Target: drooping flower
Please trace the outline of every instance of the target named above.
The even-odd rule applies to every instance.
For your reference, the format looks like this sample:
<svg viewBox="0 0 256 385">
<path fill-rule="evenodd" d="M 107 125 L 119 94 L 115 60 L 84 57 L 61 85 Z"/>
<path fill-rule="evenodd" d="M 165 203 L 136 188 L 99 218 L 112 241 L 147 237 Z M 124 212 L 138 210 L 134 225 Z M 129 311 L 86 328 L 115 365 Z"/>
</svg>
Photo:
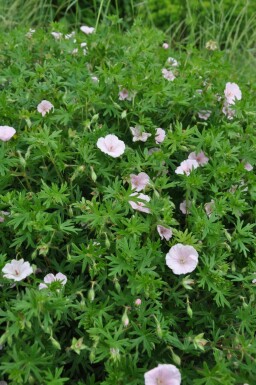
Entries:
<svg viewBox="0 0 256 385">
<path fill-rule="evenodd" d="M 62 273 L 58 273 L 55 275 L 51 273 L 49 274 L 47 274 L 44 278 L 44 283 L 40 283 L 39 286 L 39 290 L 41 290 L 47 288 L 48 288 L 49 284 L 56 281 L 60 281 L 63 286 L 65 285 L 67 281 L 67 277 L 63 274 Z"/>
<path fill-rule="evenodd" d="M 211 200 L 211 201 L 206 203 L 204 206 L 207 216 L 210 217 L 214 209 L 215 204 L 214 201 L 215 200 Z"/>
<path fill-rule="evenodd" d="M 145 207 L 145 203 L 143 201 L 149 202 L 150 201 L 150 197 L 147 195 L 140 193 L 139 195 L 136 191 L 136 193 L 133 193 L 129 196 L 134 196 L 141 200 L 143 200 L 142 201 L 133 202 L 135 201 L 129 201 L 129 203 L 133 209 L 138 211 L 146 213 L 150 213 L 150 209 L 147 207 Z"/>
<path fill-rule="evenodd" d="M 53 108 L 55 107 L 50 102 L 46 100 L 42 100 L 38 105 L 37 107 L 37 111 L 44 117 L 46 114 L 47 113 Z"/>
<path fill-rule="evenodd" d="M 169 48 L 169 44 L 167 43 L 163 43 L 162 47 L 164 48 L 162 49 L 168 49 Z"/>
<path fill-rule="evenodd" d="M 51 34 L 55 39 L 56 40 L 60 40 L 62 36 L 62 33 L 58 32 L 51 32 Z"/>
<path fill-rule="evenodd" d="M 94 32 L 95 28 L 87 26 L 81 26 L 80 29 L 82 32 L 88 35 L 88 34 L 92 34 Z"/>
<path fill-rule="evenodd" d="M 223 106 L 222 111 L 226 117 L 230 120 L 234 120 L 233 119 L 236 113 L 234 109 L 230 108 L 229 104 L 226 101 Z"/>
<path fill-rule="evenodd" d="M 13 127 L 5 126 L 0 126 L 0 140 L 5 141 L 3 142 L 8 141 L 15 135 L 16 131 Z"/>
<path fill-rule="evenodd" d="M 198 263 L 198 254 L 194 247 L 193 246 L 185 245 L 178 243 L 170 249 L 166 256 L 166 263 L 169 268 L 173 271 L 173 273 L 178 275 L 182 274 L 186 274 L 192 272 L 196 267 Z"/>
<path fill-rule="evenodd" d="M 209 116 L 210 118 L 211 112 L 210 110 L 202 110 L 198 112 L 198 116 L 199 118 L 204 120 L 208 120 Z"/>
<path fill-rule="evenodd" d="M 168 242 L 172 236 L 172 230 L 161 225 L 157 225 L 157 229 L 158 233 L 163 241 L 163 239 L 166 239 Z"/>
<path fill-rule="evenodd" d="M 130 101 L 132 100 L 132 96 L 126 88 L 122 88 L 119 93 L 118 96 L 119 94 L 119 100 L 126 100 Z"/>
<path fill-rule="evenodd" d="M 97 147 L 104 153 L 109 155 L 114 158 L 116 158 L 120 156 L 124 153 L 125 149 L 125 143 L 121 140 L 119 140 L 117 136 L 112 134 L 108 134 L 105 138 L 102 137 L 98 139 L 97 143 Z"/>
<path fill-rule="evenodd" d="M 244 165 L 244 169 L 248 171 L 252 171 L 253 170 L 253 166 L 248 162 L 247 161 Z"/>
<path fill-rule="evenodd" d="M 170 56 L 167 60 L 168 64 L 169 64 L 174 67 L 180 66 L 179 65 L 179 64 L 177 60 L 171 57 Z"/>
<path fill-rule="evenodd" d="M 146 142 L 147 140 L 151 135 L 150 133 L 142 132 L 142 127 L 139 125 L 134 126 L 136 127 L 130 127 L 131 133 L 132 131 L 133 138 L 133 142 L 140 141 Z"/>
<path fill-rule="evenodd" d="M 149 183 L 150 179 L 149 177 L 146 173 L 142 172 L 137 175 L 133 174 L 130 174 L 131 181 L 132 187 L 132 189 L 134 189 L 138 192 L 144 189 Z"/>
<path fill-rule="evenodd" d="M 176 366 L 169 364 L 159 364 L 157 367 L 152 369 L 144 374 L 145 384 L 146 385 L 180 385 L 181 383 L 181 374 L 179 370 Z"/>
<path fill-rule="evenodd" d="M 209 159 L 204 153 L 202 150 L 201 152 L 197 154 L 196 152 L 193 152 L 189 154 L 188 159 L 195 160 L 197 161 L 200 166 L 202 166 L 208 163 Z"/>
<path fill-rule="evenodd" d="M 162 68 L 162 73 L 163 77 L 169 81 L 173 81 L 176 77 L 173 73 L 172 71 L 168 70 L 165 68 L 163 70 Z"/>
<path fill-rule="evenodd" d="M 156 129 L 156 133 L 155 140 L 157 144 L 159 144 L 163 142 L 165 138 L 166 135 L 165 130 L 161 129 L 163 128 L 158 128 Z"/>
<path fill-rule="evenodd" d="M 242 95 L 241 91 L 239 87 L 236 83 L 232 83 L 228 82 L 226 85 L 224 92 L 225 97 L 228 104 L 234 104 L 236 100 L 241 100 L 242 96 Z"/>
<path fill-rule="evenodd" d="M 181 162 L 180 166 L 176 168 L 175 173 L 178 174 L 186 174 L 187 176 L 190 175 L 191 171 L 199 167 L 199 163 L 195 160 L 191 159 L 184 160 L 186 161 Z"/>
<path fill-rule="evenodd" d="M 189 214 L 189 207 L 191 206 L 191 202 L 189 200 L 188 203 L 185 199 L 183 202 L 181 202 L 179 207 L 181 211 L 184 215 L 187 214 Z"/>
<path fill-rule="evenodd" d="M 209 40 L 206 44 L 206 49 L 214 51 L 215 50 L 218 48 L 217 42 L 213 40 Z"/>
<path fill-rule="evenodd" d="M 16 260 L 13 259 L 11 262 L 6 264 L 2 270 L 4 274 L 3 276 L 8 279 L 11 279 L 15 281 L 20 281 L 24 279 L 33 273 L 33 270 L 29 262 L 24 262 L 24 259 Z"/>
</svg>

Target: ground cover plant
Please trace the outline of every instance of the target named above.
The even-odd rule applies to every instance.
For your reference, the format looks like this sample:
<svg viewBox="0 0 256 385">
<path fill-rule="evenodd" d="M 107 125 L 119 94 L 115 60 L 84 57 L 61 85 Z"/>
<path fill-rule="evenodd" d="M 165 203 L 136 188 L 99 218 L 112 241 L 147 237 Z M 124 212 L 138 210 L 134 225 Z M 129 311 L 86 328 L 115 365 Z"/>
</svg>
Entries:
<svg viewBox="0 0 256 385">
<path fill-rule="evenodd" d="M 144 28 L 139 22 L 124 34 L 117 18 L 111 18 L 96 29 L 85 25 L 73 31 L 55 23 L 48 29 L 25 30 L 21 28 L 1 35 L 0 105 L 1 109 L 0 137 L 1 143 L 0 181 L 1 239 L 0 371 L 2 380 L 12 385 L 27 384 L 53 385 L 70 384 L 114 384 L 230 385 L 255 384 L 256 378 L 255 241 L 255 84 L 241 82 L 240 76 L 211 41 L 202 52 L 188 45 L 178 53 L 171 50 L 162 31 Z"/>
</svg>

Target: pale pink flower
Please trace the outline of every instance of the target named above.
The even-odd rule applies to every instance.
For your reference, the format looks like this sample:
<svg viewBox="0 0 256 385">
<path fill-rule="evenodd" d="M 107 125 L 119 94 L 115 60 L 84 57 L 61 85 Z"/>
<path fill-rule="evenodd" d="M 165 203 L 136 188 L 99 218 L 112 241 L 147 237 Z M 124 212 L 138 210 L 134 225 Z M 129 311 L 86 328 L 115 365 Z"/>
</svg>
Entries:
<svg viewBox="0 0 256 385">
<path fill-rule="evenodd" d="M 118 95 L 119 95 L 119 100 L 126 100 L 130 101 L 132 100 L 132 96 L 126 88 L 122 88 L 124 89 L 121 89 Z"/>
<path fill-rule="evenodd" d="M 166 256 L 166 263 L 169 268 L 172 269 L 173 273 L 178 275 L 182 274 L 186 274 L 192 272 L 196 267 L 198 263 L 198 254 L 194 247 L 192 246 L 180 244 L 176 244 L 176 245 L 172 247 L 169 251 Z"/>
<path fill-rule="evenodd" d="M 75 31 L 73 31 L 69 34 L 65 34 L 65 39 L 70 39 L 75 35 Z"/>
<path fill-rule="evenodd" d="M 163 142 L 165 138 L 166 135 L 165 130 L 161 129 L 163 128 L 158 128 L 156 129 L 156 133 L 155 140 L 157 144 L 159 144 Z"/>
<path fill-rule="evenodd" d="M 39 286 L 39 290 L 43 289 L 48 288 L 49 284 L 56 281 L 60 281 L 63 286 L 65 285 L 67 281 L 67 277 L 63 274 L 62 273 L 58 273 L 55 275 L 51 273 L 49 274 L 47 274 L 44 278 L 44 283 L 40 283 Z"/>
<path fill-rule="evenodd" d="M 236 83 L 231 83 L 229 81 L 226 85 L 224 92 L 227 104 L 234 104 L 236 100 L 241 100 L 242 96 L 242 95 L 241 91 L 239 87 Z"/>
<path fill-rule="evenodd" d="M 92 34 L 94 32 L 95 28 L 87 26 L 81 26 L 80 29 L 82 32 L 88 35 L 88 34 Z"/>
<path fill-rule="evenodd" d="M 163 77 L 169 81 L 173 81 L 176 78 L 172 71 L 168 70 L 164 68 L 163 70 L 162 68 L 162 73 Z"/>
<path fill-rule="evenodd" d="M 145 203 L 141 201 L 133 202 L 135 201 L 129 201 L 129 203 L 135 211 L 136 210 L 137 210 L 141 212 L 150 213 L 150 209 L 146 207 L 145 208 Z M 146 195 L 141 193 L 139 195 L 136 191 L 136 193 L 133 193 L 129 196 L 134 196 L 139 199 L 144 201 L 149 202 L 150 201 L 150 197 Z"/>
<path fill-rule="evenodd" d="M 144 189 L 149 183 L 150 179 L 149 177 L 146 173 L 142 172 L 137 175 L 133 174 L 130 174 L 131 181 L 132 187 L 132 189 L 134 189 L 138 192 Z"/>
<path fill-rule="evenodd" d="M 169 64 L 174 67 L 180 66 L 179 65 L 179 64 L 177 60 L 171 57 L 170 56 L 167 60 L 168 64 Z"/>
<path fill-rule="evenodd" d="M 210 117 L 211 113 L 211 111 L 207 110 L 202 110 L 198 112 L 198 115 L 200 119 L 206 120 Z"/>
<path fill-rule="evenodd" d="M 181 383 L 181 374 L 179 370 L 176 366 L 169 364 L 159 364 L 157 367 L 152 369 L 144 374 L 145 384 L 146 385 L 180 385 Z"/>
<path fill-rule="evenodd" d="M 182 162 L 181 162 L 180 166 L 176 168 L 175 173 L 178 174 L 186 174 L 187 176 L 190 175 L 191 171 L 199 167 L 199 163 L 196 160 L 188 159 Z"/>
<path fill-rule="evenodd" d="M 7 216 L 11 213 L 4 211 L 0 211 L 0 223 L 4 222 L 5 218 L 5 216 Z"/>
<path fill-rule="evenodd" d="M 97 147 L 104 153 L 109 155 L 114 158 L 116 158 L 120 156 L 124 153 L 125 149 L 125 144 L 123 141 L 119 140 L 117 136 L 112 134 L 108 134 L 105 138 L 102 137 L 98 139 L 97 143 Z"/>
<path fill-rule="evenodd" d="M 147 140 L 151 135 L 150 133 L 142 132 L 142 127 L 138 125 L 134 126 L 136 127 L 130 127 L 131 133 L 132 131 L 133 138 L 133 142 L 140 141 L 146 142 Z"/>
<path fill-rule="evenodd" d="M 73 55 L 79 54 L 78 53 L 78 48 L 74 48 L 72 52 L 70 53 Z"/>
<path fill-rule="evenodd" d="M 228 103 L 226 101 L 223 106 L 222 111 L 224 114 L 229 120 L 233 120 L 234 117 L 236 113 L 234 109 L 230 108 Z"/>
<path fill-rule="evenodd" d="M 134 303 L 135 303 L 136 306 L 140 306 L 142 302 L 140 298 L 136 299 Z"/>
<path fill-rule="evenodd" d="M 20 281 L 24 279 L 33 273 L 33 270 L 29 262 L 24 262 L 24 259 L 16 260 L 12 259 L 11 263 L 7 263 L 2 270 L 4 274 L 3 276 L 8 279 L 11 279 L 15 281 Z"/>
<path fill-rule="evenodd" d="M 95 83 L 99 83 L 99 81 L 98 77 L 94 76 L 91 76 L 91 80 Z"/>
<path fill-rule="evenodd" d="M 33 29 L 30 28 L 28 32 L 27 32 L 25 36 L 29 38 L 32 38 L 32 36 L 35 32 L 37 30 Z"/>
<path fill-rule="evenodd" d="M 163 241 L 163 239 L 166 239 L 168 242 L 172 236 L 172 230 L 161 225 L 157 225 L 157 229 L 158 233 Z"/>
<path fill-rule="evenodd" d="M 162 48 L 164 49 L 168 49 L 169 48 L 169 44 L 167 43 L 163 43 Z"/>
<path fill-rule="evenodd" d="M 201 152 L 197 154 L 194 152 L 190 153 L 188 157 L 188 159 L 195 160 L 197 161 L 200 166 L 202 166 L 208 163 L 209 159 L 208 156 L 207 158 L 203 151 L 201 151 Z"/>
<path fill-rule="evenodd" d="M 189 214 L 189 208 L 191 205 L 191 201 L 188 201 L 188 203 L 185 199 L 183 202 L 181 202 L 179 207 L 181 211 L 184 215 L 187 214 Z"/>
<path fill-rule="evenodd" d="M 5 126 L 0 126 L 0 140 L 4 141 L 4 142 L 8 141 L 15 135 L 16 131 L 13 127 Z"/>
<path fill-rule="evenodd" d="M 215 204 L 213 199 L 212 201 L 211 199 L 211 201 L 205 204 L 204 206 L 207 216 L 210 217 L 214 209 Z"/>
<path fill-rule="evenodd" d="M 53 108 L 55 107 L 50 102 L 46 100 L 42 100 L 38 105 L 37 107 L 37 111 L 42 114 L 43 117 Z"/>
<path fill-rule="evenodd" d="M 60 40 L 62 36 L 62 33 L 58 32 L 51 32 L 51 34 L 55 39 L 56 40 Z"/>
<path fill-rule="evenodd" d="M 253 170 L 253 166 L 248 162 L 246 162 L 244 166 L 244 169 L 248 171 L 252 171 Z"/>
</svg>

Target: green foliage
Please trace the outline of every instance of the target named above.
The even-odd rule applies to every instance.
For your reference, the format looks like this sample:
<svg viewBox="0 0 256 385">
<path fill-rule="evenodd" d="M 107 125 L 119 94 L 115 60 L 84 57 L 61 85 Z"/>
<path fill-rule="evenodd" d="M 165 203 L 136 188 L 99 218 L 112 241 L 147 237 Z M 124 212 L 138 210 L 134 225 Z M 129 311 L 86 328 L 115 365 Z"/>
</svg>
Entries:
<svg viewBox="0 0 256 385">
<path fill-rule="evenodd" d="M 190 46 L 182 48 L 179 53 L 162 49 L 165 35 L 154 28 L 148 29 L 138 21 L 126 32 L 117 19 L 111 18 L 105 23 L 99 24 L 95 33 L 86 36 L 78 29 L 74 38 L 65 40 L 64 35 L 71 32 L 63 23 L 56 23 L 46 30 L 38 28 L 32 36 L 26 36 L 28 29 L 22 28 L 0 35 L 0 83 L 1 125 L 14 126 L 17 134 L 7 142 L 1 142 L 0 159 L 0 208 L 1 214 L 1 244 L 0 269 L 13 259 L 23 259 L 31 264 L 33 271 L 27 278 L 17 282 L 1 276 L 0 342 L 2 346 L 0 364 L 1 379 L 11 385 L 34 384 L 48 385 L 77 384 L 81 385 L 120 384 L 142 385 L 144 373 L 161 363 L 172 363 L 180 368 L 183 385 L 254 384 L 256 379 L 255 364 L 256 345 L 254 335 L 256 324 L 255 295 L 255 200 L 255 173 L 244 168 L 245 162 L 256 165 L 255 118 L 255 85 L 250 81 L 245 84 L 220 51 L 200 51 Z M 199 254 L 199 265 L 188 275 L 176 275 L 166 264 L 166 253 L 177 243 L 193 246 Z M 133 210 L 129 202 L 143 203 L 140 197 L 132 196 L 131 174 L 148 173 L 151 181 L 144 192 L 151 198 L 147 205 L 150 213 Z M 242 90 L 242 100 L 234 103 L 235 117 L 230 120 L 222 113 L 226 82 L 236 82 Z M 126 146 L 123 156 L 115 158 L 103 153 L 96 145 L 98 139 L 114 133 Z M 207 154 L 210 162 L 186 175 L 180 175 L 174 172 L 192 151 Z M 60 272 L 67 276 L 67 283 L 54 281 L 46 289 L 38 290 L 45 276 Z M 146 142 L 133 140 L 130 128 L 138 125 L 151 135 Z M 36 109 L 41 100 L 49 100 L 55 107 L 43 117 Z M 168 241 L 161 239 L 157 230 L 158 224 L 170 228 L 173 235 Z M 155 134 L 158 127 L 165 129 L 166 137 L 160 145 L 155 142 Z M 163 67 L 173 71 L 176 79 L 169 81 L 161 75 Z M 199 119 L 198 112 L 210 109 L 211 115 L 207 120 Z M 126 88 L 132 100 L 121 100 L 118 93 Z M 179 67 L 171 67 L 167 60 L 171 54 L 179 63 Z M 64 33 L 63 37 L 56 41 L 51 34 L 54 30 Z M 181 212 L 180 205 L 185 200 L 189 208 L 186 215 Z M 85 56 L 81 45 L 85 41 L 87 45 Z M 205 210 L 210 201 L 211 213 Z"/>
</svg>

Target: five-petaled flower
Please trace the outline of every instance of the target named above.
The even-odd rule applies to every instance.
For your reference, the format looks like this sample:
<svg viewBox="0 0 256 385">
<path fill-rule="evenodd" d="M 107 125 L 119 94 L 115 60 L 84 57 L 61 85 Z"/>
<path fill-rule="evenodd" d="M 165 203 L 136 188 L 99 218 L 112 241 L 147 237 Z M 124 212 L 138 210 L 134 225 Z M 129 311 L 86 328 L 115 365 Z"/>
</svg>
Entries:
<svg viewBox="0 0 256 385">
<path fill-rule="evenodd" d="M 142 127 L 139 125 L 134 126 L 136 127 L 130 127 L 131 133 L 132 131 L 133 138 L 133 142 L 140 141 L 146 142 L 147 140 L 151 135 L 151 134 L 146 132 L 142 132 Z"/>
<path fill-rule="evenodd" d="M 148 202 L 150 201 L 150 197 L 147 195 L 140 193 L 139 195 L 136 191 L 136 193 L 132 193 L 130 196 L 132 197 L 133 196 L 141 200 L 136 202 L 134 201 L 129 201 L 129 203 L 132 207 L 135 210 L 146 213 L 150 213 L 150 209 L 147 207 L 146 207 L 144 202 L 142 201 Z"/>
<path fill-rule="evenodd" d="M 202 110 L 198 112 L 198 116 L 199 118 L 204 120 L 208 120 L 209 116 L 210 118 L 211 112 L 210 110 Z"/>
<path fill-rule="evenodd" d="M 171 364 L 159 364 L 157 367 L 152 369 L 144 374 L 145 384 L 146 385 L 180 385 L 181 383 L 181 374 L 178 368 L 175 366 Z"/>
<path fill-rule="evenodd" d="M 188 157 L 188 159 L 195 160 L 197 161 L 200 166 L 202 166 L 208 163 L 209 159 L 204 153 L 203 151 L 202 151 L 198 153 L 194 152 L 190 153 Z"/>
<path fill-rule="evenodd" d="M 0 126 L 0 140 L 5 141 L 3 142 L 8 141 L 15 135 L 16 131 L 13 127 L 5 126 Z"/>
<path fill-rule="evenodd" d="M 239 87 L 236 83 L 232 83 L 228 82 L 226 85 L 224 92 L 225 97 L 228 104 L 234 104 L 236 100 L 241 100 L 242 96 L 242 95 L 241 91 Z"/>
<path fill-rule="evenodd" d="M 163 77 L 169 81 L 173 81 L 176 78 L 172 71 L 168 70 L 165 67 L 163 70 L 162 68 L 162 73 Z"/>
<path fill-rule="evenodd" d="M 166 135 L 165 130 L 164 130 L 161 128 L 157 128 L 156 131 L 155 140 L 157 144 L 159 144 L 163 142 L 165 138 Z"/>
<path fill-rule="evenodd" d="M 95 28 L 87 26 L 81 26 L 80 29 L 82 32 L 88 35 L 88 34 L 92 34 L 95 30 Z"/>
<path fill-rule="evenodd" d="M 59 281 L 63 286 L 65 285 L 67 281 L 67 277 L 63 274 L 62 273 L 58 273 L 55 275 L 51 273 L 49 274 L 47 274 L 44 278 L 44 283 L 40 283 L 39 286 L 39 290 L 48 288 L 48 287 L 52 282 Z"/>
<path fill-rule="evenodd" d="M 180 166 L 176 168 L 175 173 L 178 174 L 186 174 L 187 176 L 190 175 L 191 171 L 199 167 L 199 163 L 195 160 L 191 159 L 187 159 L 187 160 L 181 162 Z"/>
<path fill-rule="evenodd" d="M 132 189 L 134 189 L 138 192 L 144 189 L 149 183 L 150 179 L 148 175 L 146 173 L 142 172 L 137 175 L 133 174 L 130 174 Z"/>
<path fill-rule="evenodd" d="M 119 100 L 126 100 L 131 101 L 132 99 L 132 95 L 126 88 L 122 88 L 119 92 L 118 97 L 119 95 Z"/>
<path fill-rule="evenodd" d="M 172 236 L 172 230 L 161 225 L 157 225 L 157 229 L 158 233 L 163 241 L 163 239 L 166 239 L 168 242 Z"/>
<path fill-rule="evenodd" d="M 168 267 L 172 270 L 174 274 L 178 275 L 182 274 L 186 274 L 192 272 L 196 267 L 198 263 L 198 254 L 194 247 L 189 245 L 185 245 L 178 243 L 170 249 L 168 253 L 166 255 L 166 263 Z"/>
<path fill-rule="evenodd" d="M 171 57 L 170 56 L 167 60 L 168 64 L 169 64 L 174 67 L 180 66 L 179 65 L 179 64 L 177 60 Z"/>
<path fill-rule="evenodd" d="M 121 140 L 119 140 L 117 136 L 112 134 L 108 134 L 105 138 L 102 137 L 98 139 L 97 143 L 97 147 L 104 153 L 109 155 L 114 158 L 116 158 L 120 156 L 124 153 L 125 149 L 125 143 Z"/>
<path fill-rule="evenodd" d="M 11 279 L 15 281 L 20 281 L 24 279 L 33 273 L 33 270 L 29 262 L 24 262 L 24 258 L 19 260 L 13 260 L 9 263 L 6 264 L 2 270 L 4 274 L 3 276 L 8 279 Z"/>
<path fill-rule="evenodd" d="M 46 114 L 47 113 L 53 108 L 55 107 L 50 102 L 46 100 L 42 100 L 38 105 L 37 107 L 37 111 L 44 117 Z"/>
</svg>

